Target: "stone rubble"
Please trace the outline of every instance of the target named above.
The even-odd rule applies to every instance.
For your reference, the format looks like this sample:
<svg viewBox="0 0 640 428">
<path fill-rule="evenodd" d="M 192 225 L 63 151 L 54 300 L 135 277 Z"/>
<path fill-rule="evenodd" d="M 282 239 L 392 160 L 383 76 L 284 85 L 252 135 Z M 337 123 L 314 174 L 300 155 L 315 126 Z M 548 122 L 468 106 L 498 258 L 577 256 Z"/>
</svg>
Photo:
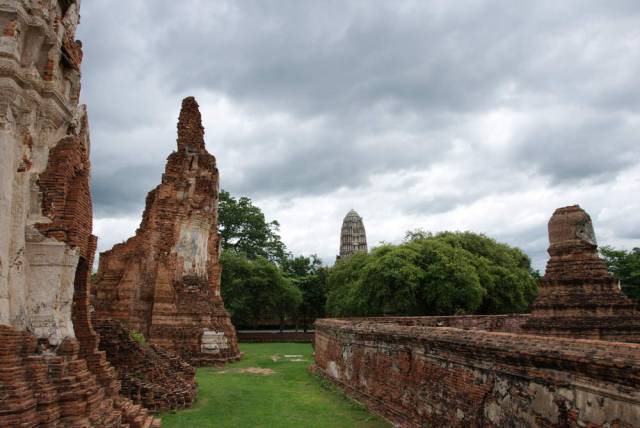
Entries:
<svg viewBox="0 0 640 428">
<path fill-rule="evenodd" d="M 195 369 L 178 356 L 155 345 L 143 346 L 131 337 L 131 333 L 121 322 L 114 320 L 94 321 L 94 327 L 100 337 L 100 350 L 106 352 L 108 361 L 117 368 L 118 378 L 121 383 L 120 391 L 122 395 L 143 406 L 154 413 L 191 407 L 196 398 L 197 390 L 195 379 Z"/>
</svg>

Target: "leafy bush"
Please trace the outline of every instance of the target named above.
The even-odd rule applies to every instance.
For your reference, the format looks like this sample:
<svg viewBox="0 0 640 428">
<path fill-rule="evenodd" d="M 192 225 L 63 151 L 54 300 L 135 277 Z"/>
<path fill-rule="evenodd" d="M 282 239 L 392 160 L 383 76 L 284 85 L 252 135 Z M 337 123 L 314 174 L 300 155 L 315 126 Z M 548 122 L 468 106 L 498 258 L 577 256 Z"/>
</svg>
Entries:
<svg viewBox="0 0 640 428">
<path fill-rule="evenodd" d="M 146 340 L 143 334 L 143 333 L 140 332 L 136 330 L 131 330 L 130 332 L 130 336 L 143 347 L 145 346 L 146 342 Z"/>
<path fill-rule="evenodd" d="M 609 270 L 620 279 L 622 291 L 639 305 L 640 302 L 640 248 L 635 248 L 630 251 L 614 249 L 608 246 L 600 247 L 600 251 Z"/>
</svg>

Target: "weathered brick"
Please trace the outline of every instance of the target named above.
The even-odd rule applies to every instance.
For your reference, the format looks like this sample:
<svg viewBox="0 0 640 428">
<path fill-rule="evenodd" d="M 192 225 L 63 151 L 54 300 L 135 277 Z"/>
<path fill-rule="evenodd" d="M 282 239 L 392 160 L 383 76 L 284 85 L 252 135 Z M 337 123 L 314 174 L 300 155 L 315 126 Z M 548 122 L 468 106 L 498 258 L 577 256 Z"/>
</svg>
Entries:
<svg viewBox="0 0 640 428">
<path fill-rule="evenodd" d="M 134 237 L 101 254 L 93 298 L 96 319 L 117 319 L 144 334 L 148 341 L 178 354 L 187 361 L 195 365 L 221 364 L 240 357 L 235 330 L 225 309 L 220 294 L 219 235 L 217 229 L 218 175 L 215 159 L 205 148 L 203 129 L 197 103 L 192 96 L 183 100 L 177 127 L 178 131 L 177 150 L 169 155 L 161 184 L 148 194 L 141 224 Z"/>
</svg>

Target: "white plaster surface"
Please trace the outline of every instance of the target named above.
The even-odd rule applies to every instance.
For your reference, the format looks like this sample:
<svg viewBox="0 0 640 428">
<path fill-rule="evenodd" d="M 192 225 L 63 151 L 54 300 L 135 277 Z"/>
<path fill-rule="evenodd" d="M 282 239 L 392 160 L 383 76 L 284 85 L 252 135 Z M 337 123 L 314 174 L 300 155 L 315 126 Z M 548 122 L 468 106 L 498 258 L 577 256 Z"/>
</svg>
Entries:
<svg viewBox="0 0 640 428">
<path fill-rule="evenodd" d="M 220 353 L 221 350 L 224 350 L 229 348 L 228 340 L 225 336 L 224 332 L 221 332 L 213 330 L 207 330 L 205 329 L 203 333 L 201 344 L 201 351 L 207 353 L 211 353 L 215 354 Z"/>
<path fill-rule="evenodd" d="M 0 38 L 0 67 L 5 71 L 0 78 L 0 323 L 31 331 L 38 337 L 49 338 L 53 345 L 60 343 L 65 336 L 74 336 L 71 320 L 73 289 L 78 256 L 67 244 L 42 236 L 32 225 L 50 220 L 43 215 L 37 179 L 47 166 L 49 151 L 67 134 L 77 99 L 72 100 L 68 91 L 63 91 L 70 79 L 74 87 L 79 87 L 79 73 L 68 70 L 63 77 L 61 67 L 54 67 L 53 81 L 43 84 L 40 67 L 42 59 L 59 59 L 60 41 L 64 32 L 74 33 L 77 24 L 76 9 L 66 17 L 64 29 L 60 27 L 54 33 L 54 23 L 44 7 L 42 16 L 29 16 L 29 8 L 42 8 L 33 2 L 14 1 L 3 3 L 0 13 L 0 20 L 17 19 L 16 37 L 6 36 Z M 51 57 L 51 48 L 56 51 Z"/>
<path fill-rule="evenodd" d="M 28 294 L 26 303 L 29 329 L 39 338 L 48 338 L 50 343 L 59 344 L 65 336 L 73 337 L 74 333 L 71 318 L 75 274 L 79 258 L 76 250 L 70 248 L 64 243 L 51 239 L 47 239 L 41 242 L 28 242 L 26 246 L 26 256 L 29 261 Z"/>
<path fill-rule="evenodd" d="M 11 237 L 11 232 L 12 191 L 13 175 L 15 168 L 15 147 L 9 131 L 5 129 L 0 132 L 0 162 L 0 237 Z M 10 260 L 9 255 L 10 240 L 5 238 L 0 238 L 0 324 L 9 324 L 10 319 L 9 304 L 8 273 Z M 5 128 L 8 124 L 5 117 L 1 125 Z"/>
<path fill-rule="evenodd" d="M 329 361 L 328 364 L 328 371 L 331 377 L 335 378 L 336 379 L 340 379 L 340 373 L 337 365 L 335 361 Z"/>
<path fill-rule="evenodd" d="M 200 221 L 188 220 L 180 224 L 179 229 L 179 239 L 174 248 L 174 250 L 183 262 L 183 275 L 189 275 L 206 276 L 206 267 L 208 256 L 209 224 Z"/>
</svg>

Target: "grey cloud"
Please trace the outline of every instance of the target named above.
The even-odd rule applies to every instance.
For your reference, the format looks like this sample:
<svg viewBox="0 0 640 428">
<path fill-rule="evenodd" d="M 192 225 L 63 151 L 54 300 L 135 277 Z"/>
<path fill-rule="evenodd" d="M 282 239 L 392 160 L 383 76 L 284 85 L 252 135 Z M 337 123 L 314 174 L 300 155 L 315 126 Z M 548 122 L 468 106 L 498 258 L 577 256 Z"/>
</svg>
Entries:
<svg viewBox="0 0 640 428">
<path fill-rule="evenodd" d="M 339 189 L 392 189 L 401 193 L 413 188 L 410 180 L 400 184 L 377 182 L 384 174 L 424 172 L 439 166 L 458 171 L 451 184 L 455 191 L 424 188 L 388 209 L 402 215 L 437 214 L 463 208 L 489 195 L 508 195 L 528 190 L 533 182 L 556 190 L 610 182 L 640 161 L 637 137 L 640 133 L 640 52 L 637 48 L 640 7 L 637 1 L 444 2 L 331 0 L 326 2 L 272 1 L 201 1 L 131 0 L 125 10 L 108 0 L 93 0 L 82 4 L 82 21 L 78 35 L 85 45 L 82 100 L 88 104 L 91 123 L 94 205 L 97 217 L 132 215 L 142 210 L 146 193 L 158 184 L 166 156 L 174 149 L 177 112 L 183 95 L 220 96 L 233 105 L 255 129 L 248 133 L 231 130 L 205 138 L 219 162 L 222 187 L 242 195 L 283 200 L 310 195 L 330 195 Z M 525 118 L 501 150 L 490 148 L 477 123 L 485 114 L 497 110 L 511 110 Z M 545 259 L 546 243 L 540 240 L 540 230 L 499 237 L 524 248 L 541 265 Z M 454 153 L 459 140 L 472 147 L 462 159 Z M 639 236 L 632 224 L 615 230 L 617 235 Z M 287 117 L 284 126 L 261 120 L 272 115 Z M 299 126 L 313 122 L 319 126 Z"/>
<path fill-rule="evenodd" d="M 361 2 L 331 2 L 311 5 L 297 2 L 242 2 L 221 14 L 217 6 L 199 8 L 197 13 L 210 18 L 208 26 L 186 26 L 174 20 L 154 46 L 158 54 L 176 59 L 165 67 L 164 77 L 176 90 L 197 85 L 222 91 L 242 101 L 268 108 L 280 108 L 307 116 L 330 110 L 346 113 L 383 100 L 395 100 L 407 108 L 465 111 L 481 109 L 499 102 L 505 85 L 512 84 L 525 94 L 531 89 L 560 97 L 570 95 L 595 104 L 602 95 L 597 89 L 612 85 L 610 71 L 598 58 L 616 59 L 615 64 L 629 70 L 619 87 L 626 87 L 639 65 L 639 54 L 630 45 L 625 52 L 598 52 L 620 39 L 614 22 L 627 22 L 640 8 L 621 3 L 607 8 L 610 20 L 606 28 L 595 28 L 600 34 L 590 33 L 593 22 L 603 18 L 603 8 L 596 3 L 574 2 L 545 2 L 529 3 L 480 2 L 462 7 L 454 4 L 438 8 L 433 3 L 397 2 L 377 3 L 375 8 L 365 8 Z M 587 46 L 597 52 L 583 52 Z M 592 40 L 601 38 L 601 46 Z M 623 50 L 619 43 L 612 46 Z"/>
<path fill-rule="evenodd" d="M 421 198 L 419 196 L 416 198 L 411 198 L 411 200 L 404 209 L 404 212 L 411 214 L 417 214 L 421 215 L 430 214 L 437 214 L 451 211 L 452 210 L 459 206 L 472 202 L 473 201 L 468 198 L 460 196 L 455 197 L 449 196 L 440 196 Z"/>
<path fill-rule="evenodd" d="M 573 182 L 577 180 L 589 179 L 597 181 L 610 181 L 622 170 L 640 161 L 640 147 L 636 141 L 640 131 L 640 122 L 630 123 L 624 117 L 610 115 L 588 118 L 576 117 L 570 114 L 565 117 L 536 121 L 515 146 L 513 159 L 524 168 L 533 168 L 543 174 L 550 176 L 554 183 Z"/>
<path fill-rule="evenodd" d="M 108 171 L 93 172 L 92 192 L 94 207 L 94 212 L 97 217 L 115 217 L 140 212 L 141 214 L 145 202 L 146 194 L 160 183 L 160 174 L 157 167 L 146 165 L 135 165 L 116 168 Z"/>
<path fill-rule="evenodd" d="M 427 131 L 418 136 L 419 141 L 413 143 L 411 149 L 392 138 L 376 141 L 375 136 L 366 143 L 353 130 L 346 130 L 337 133 L 320 131 L 310 144 L 292 140 L 289 150 L 285 151 L 282 156 L 262 157 L 258 162 L 246 167 L 251 173 L 236 179 L 227 180 L 225 185 L 236 191 L 261 196 L 274 193 L 291 196 L 332 193 L 341 187 L 355 188 L 368 186 L 373 175 L 392 171 L 425 168 L 442 157 L 449 147 L 434 142 Z M 242 145 L 241 149 L 251 153 L 251 145 Z M 268 140 L 260 143 L 269 146 Z"/>
</svg>

